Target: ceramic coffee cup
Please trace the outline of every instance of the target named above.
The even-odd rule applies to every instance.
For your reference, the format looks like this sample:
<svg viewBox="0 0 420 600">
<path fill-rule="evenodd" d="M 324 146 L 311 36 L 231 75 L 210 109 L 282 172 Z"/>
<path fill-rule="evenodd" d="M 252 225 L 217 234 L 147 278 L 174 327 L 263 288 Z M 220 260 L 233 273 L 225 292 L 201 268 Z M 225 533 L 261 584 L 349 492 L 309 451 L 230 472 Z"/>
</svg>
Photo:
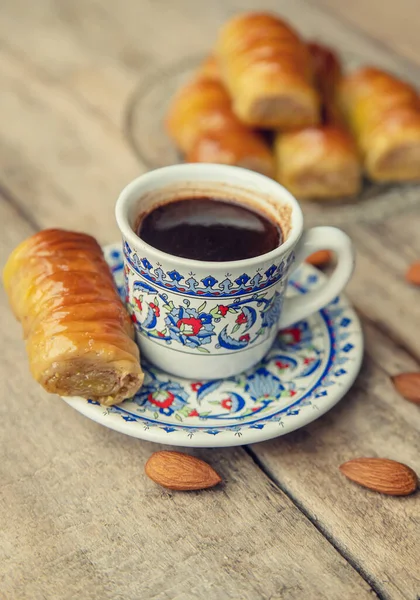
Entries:
<svg viewBox="0 0 420 600">
<path fill-rule="evenodd" d="M 116 218 L 123 237 L 127 307 L 135 324 L 138 342 L 143 355 L 154 364 L 172 374 L 193 379 L 207 379 L 228 377 L 247 369 L 262 359 L 274 341 L 277 331 L 307 317 L 333 300 L 342 290 L 350 278 L 354 267 L 354 251 L 349 237 L 341 230 L 331 227 L 317 227 L 304 231 L 302 211 L 296 199 L 280 184 L 262 175 L 241 168 L 211 164 L 181 164 L 154 170 L 135 179 L 121 193 L 116 204 Z M 229 262 L 206 262 L 177 257 L 158 250 L 143 241 L 135 232 L 140 215 L 169 200 L 199 196 L 214 196 L 238 201 L 267 215 L 271 220 L 280 224 L 284 238 L 283 243 L 271 252 L 248 259 Z M 310 254 L 323 248 L 335 252 L 337 262 L 335 270 L 323 286 L 300 297 L 284 298 L 290 273 Z"/>
</svg>

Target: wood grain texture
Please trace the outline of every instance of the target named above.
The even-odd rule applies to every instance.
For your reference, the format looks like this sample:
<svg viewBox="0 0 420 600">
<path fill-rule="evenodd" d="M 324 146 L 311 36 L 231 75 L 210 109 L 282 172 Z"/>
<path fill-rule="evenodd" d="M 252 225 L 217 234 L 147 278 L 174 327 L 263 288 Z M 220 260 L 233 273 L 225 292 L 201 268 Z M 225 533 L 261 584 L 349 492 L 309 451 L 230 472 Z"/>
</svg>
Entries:
<svg viewBox="0 0 420 600">
<path fill-rule="evenodd" d="M 279 440 L 244 449 L 196 452 L 225 477 L 225 487 L 200 494 L 174 494 L 162 491 L 143 476 L 143 463 L 158 446 L 130 439 L 92 423 L 55 398 L 48 397 L 30 380 L 20 330 L 0 296 L 2 340 L 0 367 L 4 450 L 0 466 L 0 509 L 3 526 L 0 535 L 0 594 L 8 600 L 69 599 L 196 599 L 361 599 L 377 595 L 390 600 L 416 600 L 420 593 L 418 559 L 420 548 L 419 497 L 391 500 L 357 488 L 340 476 L 337 466 L 356 455 L 379 455 L 405 462 L 419 471 L 419 408 L 400 399 L 389 382 L 389 375 L 419 368 L 420 346 L 417 331 L 420 320 L 419 290 L 411 288 L 403 281 L 407 264 L 420 257 L 419 209 L 405 210 L 406 193 L 390 189 L 390 202 L 398 203 L 402 210 L 371 223 L 342 220 L 358 246 L 359 262 L 348 293 L 365 318 L 368 351 L 363 373 L 354 389 L 339 406 L 311 426 Z M 208 52 L 218 27 L 233 12 L 255 8 L 255 0 L 218 0 L 205 6 L 194 0 L 147 2 L 120 0 L 118 7 L 110 0 L 4 0 L 0 14 L 0 211 L 0 265 L 14 246 L 38 227 L 63 226 L 93 233 L 103 244 L 119 238 L 113 214 L 116 195 L 128 181 L 145 170 L 126 137 L 127 114 L 134 90 L 147 84 L 152 74 Z M 273 9 L 291 20 L 305 35 L 330 43 L 342 51 L 350 66 L 365 58 L 419 84 L 420 71 L 320 8 L 317 0 L 263 0 L 257 7 Z M 148 134 L 147 122 L 156 118 L 152 108 L 143 118 L 145 144 L 160 152 L 162 140 Z M 371 12 L 369 32 L 376 26 L 376 13 Z M 307 208 L 309 222 L 317 216 Z"/>
<path fill-rule="evenodd" d="M 348 230 L 357 247 L 359 265 L 349 286 L 348 293 L 361 311 L 365 315 L 398 344 L 403 346 L 407 351 L 420 362 L 420 341 L 417 330 L 417 325 L 420 321 L 420 289 L 407 283 L 405 275 L 409 265 L 420 257 L 420 239 L 418 233 L 420 225 L 420 209 L 416 209 L 393 216 L 379 223 L 354 226 L 350 226 Z"/>
<path fill-rule="evenodd" d="M 160 488 L 144 475 L 144 463 L 158 446 L 123 436 L 85 419 L 56 397 L 49 396 L 30 379 L 19 326 L 12 319 L 3 290 L 0 297 L 0 328 L 3 334 L 0 356 L 3 401 L 0 406 L 3 451 L 0 463 L 0 519 L 2 523 L 0 538 L 0 565 L 1 597 L 10 600 L 53 600 L 156 599 L 275 599 L 334 599 L 338 596 L 356 600 L 372 597 L 369 586 L 289 499 L 261 471 L 242 448 L 196 452 L 214 467 L 227 483 L 209 492 L 171 493 Z M 9 225 L 0 241 L 1 262 L 21 238 L 30 235 L 32 229 L 4 200 L 0 204 L 0 221 Z"/>
<path fill-rule="evenodd" d="M 313 4 L 327 9 L 349 24 L 358 28 L 390 48 L 420 65 L 420 43 L 418 33 L 418 12 L 419 6 L 417 0 L 401 0 L 397 2 L 383 2 L 383 0 L 355 0 L 351 2 L 344 0 L 313 0 Z"/>
<path fill-rule="evenodd" d="M 404 499 L 390 498 L 361 488 L 347 481 L 339 472 L 338 466 L 350 459 L 360 457 L 380 457 L 393 459 L 405 463 L 420 474 L 420 412 L 417 407 L 401 398 L 392 385 L 389 377 L 405 369 L 418 369 L 418 364 L 403 351 L 395 346 L 375 328 L 365 322 L 366 356 L 361 374 L 351 392 L 338 406 L 312 425 L 282 438 L 253 446 L 251 451 L 273 479 L 290 496 L 349 559 L 365 574 L 373 574 L 377 590 L 386 598 L 417 600 L 420 589 L 420 573 L 417 566 L 420 543 L 420 526 L 419 493 Z"/>
</svg>

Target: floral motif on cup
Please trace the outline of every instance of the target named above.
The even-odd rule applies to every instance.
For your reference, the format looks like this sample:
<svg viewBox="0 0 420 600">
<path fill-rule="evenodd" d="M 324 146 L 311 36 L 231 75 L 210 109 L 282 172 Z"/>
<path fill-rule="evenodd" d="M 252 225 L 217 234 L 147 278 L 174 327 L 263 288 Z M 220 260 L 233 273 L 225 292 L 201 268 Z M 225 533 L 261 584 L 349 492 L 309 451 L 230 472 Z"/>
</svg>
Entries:
<svg viewBox="0 0 420 600">
<path fill-rule="evenodd" d="M 236 301 L 228 305 L 218 305 L 211 311 L 218 321 L 223 319 L 232 312 L 238 313 L 233 325 L 224 327 L 218 335 L 218 346 L 222 348 L 233 349 L 244 348 L 253 343 L 262 335 L 266 334 L 273 326 L 277 326 L 280 315 L 282 303 L 282 295 L 276 291 L 272 297 L 268 300 L 264 295 L 256 295 L 248 299 Z M 259 319 L 259 325 L 258 329 L 248 333 Z M 251 306 L 252 302 L 256 307 Z"/>
<path fill-rule="evenodd" d="M 140 334 L 165 344 L 175 344 L 186 349 L 196 350 L 203 353 L 218 351 L 234 351 L 244 349 L 260 340 L 266 339 L 277 325 L 282 305 L 283 292 L 287 284 L 286 278 L 277 283 L 275 291 L 266 291 L 223 300 L 194 298 L 162 291 L 148 282 L 138 278 L 131 268 L 130 264 L 126 263 L 124 270 L 127 291 L 125 299 L 132 320 Z"/>
<path fill-rule="evenodd" d="M 277 324 L 279 320 L 282 306 L 283 297 L 278 293 L 276 291 L 274 295 L 264 308 L 262 312 L 262 326 L 265 327 L 270 328 Z"/>
<path fill-rule="evenodd" d="M 191 348 L 196 348 L 205 344 L 209 344 L 214 333 L 214 326 L 212 322 L 213 316 L 204 312 L 199 313 L 196 309 L 180 306 L 172 308 L 165 318 L 165 323 L 167 326 L 167 331 L 171 339 Z"/>
</svg>

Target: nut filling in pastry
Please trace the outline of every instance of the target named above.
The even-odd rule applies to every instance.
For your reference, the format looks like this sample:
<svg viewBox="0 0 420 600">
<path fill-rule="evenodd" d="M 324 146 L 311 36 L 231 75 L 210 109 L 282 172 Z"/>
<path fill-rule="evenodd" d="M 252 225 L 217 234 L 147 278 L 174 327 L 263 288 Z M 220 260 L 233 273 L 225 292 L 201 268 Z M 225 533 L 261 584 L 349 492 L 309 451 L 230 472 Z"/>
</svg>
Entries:
<svg viewBox="0 0 420 600">
<path fill-rule="evenodd" d="M 138 376 L 129 373 L 117 375 L 113 368 L 98 368 L 93 362 L 90 367 L 81 361 L 73 360 L 75 361 L 68 361 L 61 369 L 59 363 L 54 363 L 51 370 L 56 372 L 50 378 L 46 378 L 45 383 L 50 391 L 60 395 L 68 395 L 68 390 L 72 390 L 72 395 L 87 397 L 100 402 L 105 405 L 112 405 L 120 402 L 132 395 L 131 391 L 138 383 Z"/>
<path fill-rule="evenodd" d="M 281 114 L 284 116 L 284 120 L 288 123 L 288 128 L 298 127 L 312 120 L 311 111 L 307 110 L 304 106 L 291 98 L 279 96 L 262 98 L 258 99 L 252 104 L 251 110 L 254 119 L 256 123 L 270 123 L 276 120 L 276 115 Z"/>
<path fill-rule="evenodd" d="M 390 179 L 394 181 L 400 181 L 415 180 L 420 181 L 420 130 L 419 133 L 419 141 L 408 141 L 401 144 L 397 147 L 389 150 L 387 154 L 383 155 L 376 165 L 375 171 L 377 179 Z"/>
</svg>

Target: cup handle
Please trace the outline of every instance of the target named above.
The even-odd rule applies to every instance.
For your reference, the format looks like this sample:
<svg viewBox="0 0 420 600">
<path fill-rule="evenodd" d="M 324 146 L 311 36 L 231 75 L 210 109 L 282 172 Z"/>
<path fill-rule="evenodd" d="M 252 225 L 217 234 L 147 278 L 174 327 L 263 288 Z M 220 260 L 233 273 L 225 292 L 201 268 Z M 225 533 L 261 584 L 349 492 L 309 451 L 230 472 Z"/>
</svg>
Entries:
<svg viewBox="0 0 420 600">
<path fill-rule="evenodd" d="M 342 230 L 332 227 L 321 226 L 310 229 L 304 233 L 298 245 L 294 264 L 296 269 L 309 255 L 317 251 L 326 249 L 333 251 L 337 258 L 337 263 L 334 271 L 323 285 L 307 294 L 285 299 L 279 322 L 279 329 L 285 328 L 305 318 L 324 307 L 340 293 L 348 282 L 353 272 L 355 261 L 355 253 L 353 245 L 349 237 Z"/>
</svg>

